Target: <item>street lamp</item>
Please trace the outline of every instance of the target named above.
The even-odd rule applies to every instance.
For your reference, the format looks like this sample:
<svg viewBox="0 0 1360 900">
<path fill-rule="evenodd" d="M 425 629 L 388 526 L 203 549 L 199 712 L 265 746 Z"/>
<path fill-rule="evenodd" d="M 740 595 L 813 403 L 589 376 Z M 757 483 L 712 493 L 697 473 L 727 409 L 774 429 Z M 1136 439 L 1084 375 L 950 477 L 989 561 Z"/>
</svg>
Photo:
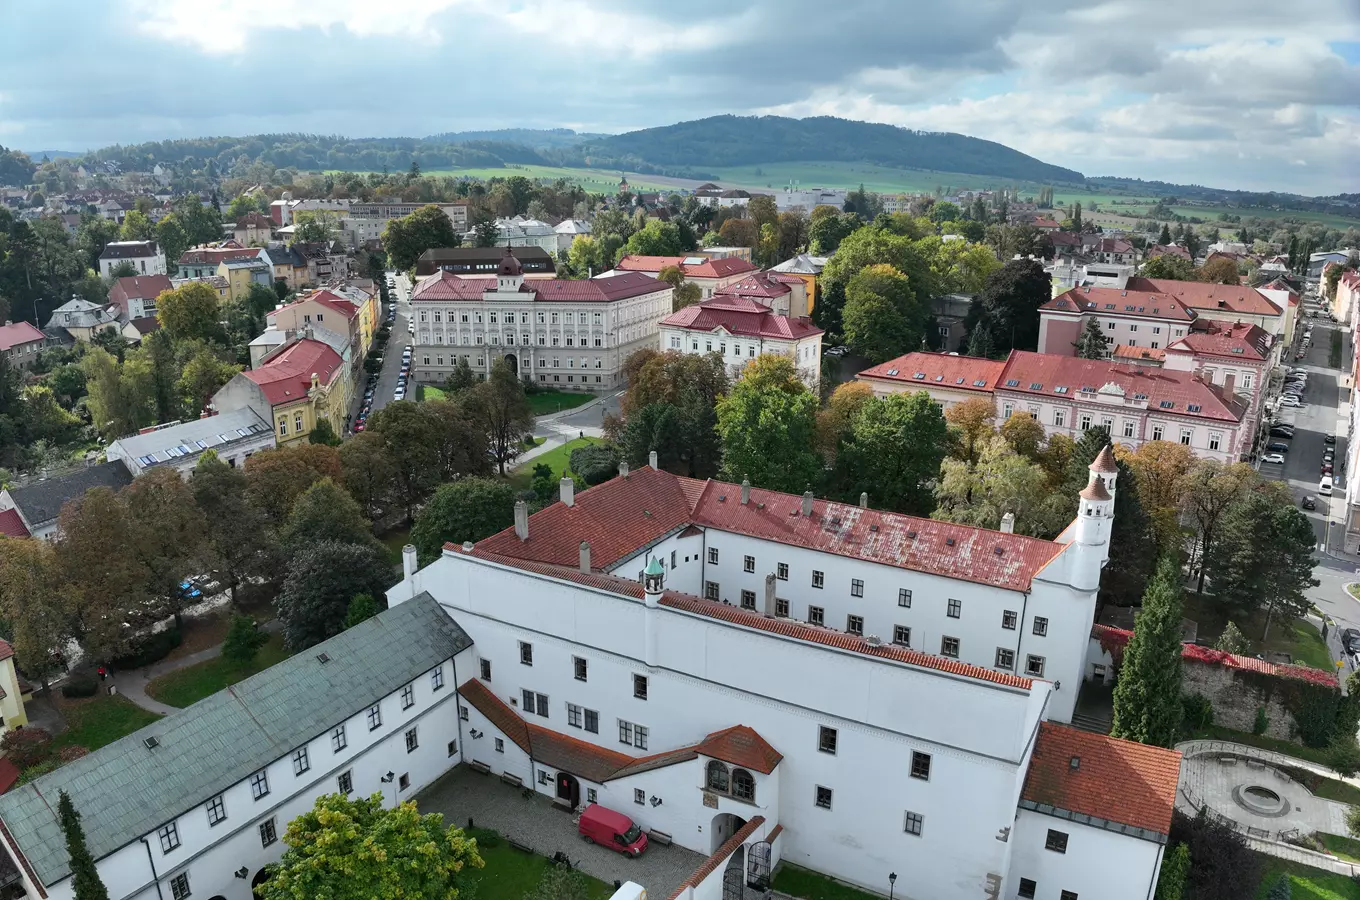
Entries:
<svg viewBox="0 0 1360 900">
<path fill-rule="evenodd" d="M 891 872 L 888 877 L 890 884 L 890 900 L 892 900 L 895 887 L 895 882 L 897 878 L 897 874 L 895 872 Z"/>
</svg>

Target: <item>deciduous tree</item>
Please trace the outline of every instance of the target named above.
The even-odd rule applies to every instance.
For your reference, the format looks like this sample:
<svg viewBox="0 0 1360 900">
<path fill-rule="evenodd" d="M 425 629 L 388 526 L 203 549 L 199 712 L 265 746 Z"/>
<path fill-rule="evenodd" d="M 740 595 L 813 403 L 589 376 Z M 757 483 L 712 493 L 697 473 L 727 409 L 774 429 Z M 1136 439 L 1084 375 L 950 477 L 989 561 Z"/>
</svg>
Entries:
<svg viewBox="0 0 1360 900">
<path fill-rule="evenodd" d="M 373 518 L 379 515 L 395 490 L 396 470 L 388 454 L 385 437 L 373 432 L 366 431 L 355 435 L 339 447 L 341 466 L 341 480 L 346 489 L 360 505 L 367 516 Z"/>
<path fill-rule="evenodd" d="M 296 500 L 304 491 L 323 478 L 341 479 L 341 467 L 338 449 L 329 446 L 314 444 L 296 444 L 255 453 L 247 459 L 244 469 L 249 500 L 258 509 L 264 513 L 272 525 L 279 527 L 285 522 Z"/>
<path fill-rule="evenodd" d="M 1215 460 L 1204 459 L 1197 462 L 1182 482 L 1183 505 L 1195 524 L 1197 533 L 1197 552 L 1194 557 L 1199 569 L 1198 592 L 1203 592 L 1208 570 L 1206 563 L 1213 552 L 1221 521 L 1227 509 L 1259 482 L 1256 471 L 1249 465 L 1243 463 L 1225 464 Z"/>
<path fill-rule="evenodd" d="M 285 552 L 291 555 L 300 552 L 306 545 L 325 540 L 331 540 L 367 546 L 375 552 L 381 552 L 381 546 L 374 536 L 369 522 L 364 516 L 359 504 L 329 477 L 324 477 L 305 490 L 294 502 L 289 515 L 279 534 L 280 542 Z"/>
<path fill-rule="evenodd" d="M 849 435 L 851 425 L 863 405 L 873 399 L 873 390 L 866 382 L 850 381 L 837 386 L 828 399 L 826 407 L 817 413 L 815 444 L 827 467 L 834 467 L 840 448 Z"/>
<path fill-rule="evenodd" d="M 1229 285 L 1237 285 L 1241 284 L 1237 264 L 1234 260 L 1226 257 L 1219 258 L 1208 261 L 1195 272 L 1195 277 L 1198 281 Z"/>
<path fill-rule="evenodd" d="M 684 396 L 694 394 L 711 405 L 730 388 L 725 366 L 719 354 L 694 355 L 669 350 L 663 353 L 647 350 L 634 353 L 625 364 L 629 387 L 622 400 L 621 409 L 626 420 L 634 411 L 655 403 L 662 402 L 679 405 Z"/>
<path fill-rule="evenodd" d="M 1010 417 L 1003 422 L 998 431 L 1001 437 L 1006 440 L 1017 453 L 1026 458 L 1042 465 L 1045 443 L 1045 432 L 1042 425 L 1027 411 L 1013 411 Z"/>
<path fill-rule="evenodd" d="M 864 403 L 853 421 L 849 437 L 843 445 L 837 461 L 837 483 L 846 486 L 842 496 L 849 501 L 855 500 L 866 491 L 875 507 L 917 515 L 928 515 L 934 506 L 931 484 L 937 476 L 948 446 L 948 429 L 943 415 L 925 391 L 912 394 L 898 393 Z"/>
<path fill-rule="evenodd" d="M 932 320 L 930 308 L 922 301 L 908 277 L 887 263 L 867 267 L 852 278 L 846 286 L 843 313 L 843 336 L 846 344 L 874 364 L 922 347 L 926 331 Z"/>
<path fill-rule="evenodd" d="M 206 520 L 196 504 L 191 486 L 172 468 L 158 467 L 142 475 L 120 492 L 119 497 L 126 509 L 130 528 L 125 545 L 128 553 L 140 559 L 149 573 L 148 590 L 173 613 L 177 626 L 182 625 L 182 612 L 191 599 L 180 586 L 190 577 L 200 571 L 205 551 Z"/>
<path fill-rule="evenodd" d="M 112 489 L 97 487 L 66 503 L 59 516 L 60 537 L 57 543 L 56 552 L 66 592 L 68 614 L 77 640 L 92 659 L 107 661 L 127 651 L 137 628 L 155 613 L 149 589 L 151 574 L 146 565 L 136 554 L 117 551 L 133 532 L 126 510 Z"/>
<path fill-rule="evenodd" d="M 472 477 L 441 485 L 419 515 L 411 532 L 411 542 L 418 548 L 421 565 L 437 559 L 446 541 L 460 544 L 466 541 L 478 541 L 510 526 L 513 522 L 514 492 L 508 483 L 486 478 Z"/>
<path fill-rule="evenodd" d="M 456 828 L 444 828 L 442 814 L 420 815 L 413 801 L 388 809 L 380 792 L 369 797 L 352 799 L 338 793 L 318 797 L 313 809 L 291 821 L 283 838 L 287 848 L 269 879 L 255 890 L 262 900 L 298 900 L 323 896 L 332 900 L 401 900 L 408 897 L 429 900 L 457 900 L 471 870 L 484 865 L 474 842 Z"/>
<path fill-rule="evenodd" d="M 39 679 L 46 691 L 48 677 L 62 669 L 59 655 L 75 633 L 67 609 L 67 598 L 53 544 L 47 541 L 22 538 L 0 537 L 0 618 L 9 623 L 11 632 L 9 637 L 20 666 L 30 678 Z"/>
<path fill-rule="evenodd" d="M 817 401 L 799 378 L 792 360 L 780 355 L 767 354 L 759 357 L 747 366 L 728 394 L 717 402 L 717 428 L 723 450 L 723 477 L 737 481 L 749 476 L 753 484 L 774 490 L 801 492 L 818 482 L 821 468 L 820 459 L 813 447 Z"/>
<path fill-rule="evenodd" d="M 232 603 L 236 606 L 238 589 L 248 579 L 266 571 L 274 536 L 265 514 L 248 499 L 249 481 L 244 473 L 222 461 L 213 450 L 203 452 L 195 468 L 192 483 L 195 500 L 206 521 L 207 565 L 217 581 L 229 590 Z"/>
<path fill-rule="evenodd" d="M 1178 255 L 1168 254 L 1161 254 L 1145 261 L 1140 269 L 1140 275 L 1145 278 L 1171 280 L 1190 281 L 1195 280 L 1195 270 L 1192 262 Z"/>
<path fill-rule="evenodd" d="M 1125 649 L 1115 689 L 1112 731 L 1113 736 L 1164 747 L 1172 747 L 1178 738 L 1182 714 L 1181 691 L 1182 669 L 1182 603 L 1179 565 L 1173 557 L 1165 556 L 1161 560 L 1143 598 L 1142 608 L 1135 617 L 1134 633 Z"/>
<path fill-rule="evenodd" d="M 487 380 L 478 384 L 469 392 L 468 411 L 486 436 L 490 455 L 501 475 L 505 474 L 507 464 L 518 455 L 522 447 L 521 436 L 533 426 L 533 414 L 521 382 L 512 372 L 508 363 L 502 359 L 495 362 Z"/>
<path fill-rule="evenodd" d="M 199 281 L 189 281 L 176 288 L 163 292 L 156 300 L 158 322 L 176 342 L 186 340 L 198 340 L 221 343 L 225 343 L 225 333 L 223 328 L 220 302 L 216 291 L 207 283 Z"/>
<path fill-rule="evenodd" d="M 977 397 L 953 405 L 945 410 L 944 416 L 957 440 L 958 458 L 968 464 L 976 463 L 981 448 L 995 433 L 995 405 L 989 397 Z"/>
<path fill-rule="evenodd" d="M 996 530 L 1007 512 L 1015 516 L 1014 528 L 1017 533 L 1049 539 L 1059 533 L 1071 518 L 1071 511 L 1065 499 L 1049 489 L 1047 477 L 1041 467 L 1017 453 L 1006 440 L 997 435 L 992 435 L 982 441 L 976 462 L 946 457 L 942 462 L 935 495 L 940 504 L 933 514 L 934 518 Z"/>
<path fill-rule="evenodd" d="M 367 433 L 380 437 L 384 443 L 385 456 L 391 468 L 395 493 L 393 498 L 399 506 L 405 508 L 408 521 L 413 520 L 415 508 L 427 498 L 439 482 L 440 470 L 435 421 L 420 409 L 420 405 L 409 401 L 397 401 L 386 406 L 370 419 Z"/>
<path fill-rule="evenodd" d="M 412 269 L 420 256 L 427 250 L 441 248 L 453 248 L 461 245 L 461 237 L 454 230 L 451 219 L 439 207 L 432 205 L 423 207 L 407 216 L 389 221 L 382 235 L 382 243 L 387 252 L 389 263 L 400 272 Z"/>
<path fill-rule="evenodd" d="M 969 336 L 969 355 L 1003 356 L 1013 349 L 1036 350 L 1039 331 L 1039 307 L 1051 299 L 1051 280 L 1040 263 L 1032 259 L 1012 259 L 990 276 L 977 299 L 970 308 L 965 321 Z"/>
<path fill-rule="evenodd" d="M 331 540 L 310 542 L 290 557 L 282 588 L 275 602 L 287 646 L 294 651 L 304 649 L 333 636 L 343 630 L 350 600 L 357 593 L 381 594 L 392 582 L 389 568 L 382 555 L 370 546 Z"/>
</svg>

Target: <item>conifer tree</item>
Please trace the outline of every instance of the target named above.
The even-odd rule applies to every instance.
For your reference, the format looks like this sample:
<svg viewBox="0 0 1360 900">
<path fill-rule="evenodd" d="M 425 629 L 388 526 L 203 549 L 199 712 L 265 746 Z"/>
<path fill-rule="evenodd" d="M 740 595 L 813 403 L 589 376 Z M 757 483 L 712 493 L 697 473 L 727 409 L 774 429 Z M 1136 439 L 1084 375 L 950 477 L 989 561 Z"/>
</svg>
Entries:
<svg viewBox="0 0 1360 900">
<path fill-rule="evenodd" d="M 95 861 L 86 844 L 83 828 L 80 823 L 80 814 L 76 811 L 68 794 L 64 790 L 59 792 L 58 814 L 60 826 L 64 834 L 72 872 L 73 892 L 75 900 L 109 900 L 108 892 L 98 873 Z"/>
<path fill-rule="evenodd" d="M 1182 605 L 1179 563 L 1173 555 L 1162 558 L 1143 598 L 1143 605 L 1135 620 L 1134 634 L 1126 647 L 1114 695 L 1112 736 L 1170 748 L 1177 739 L 1182 717 L 1181 687 L 1182 681 L 1181 631 Z"/>
<path fill-rule="evenodd" d="M 1076 351 L 1076 356 L 1083 359 L 1098 360 L 1105 359 L 1108 354 L 1108 340 L 1102 332 L 1099 321 L 1094 318 L 1089 318 L 1077 340 L 1073 344 Z"/>
</svg>

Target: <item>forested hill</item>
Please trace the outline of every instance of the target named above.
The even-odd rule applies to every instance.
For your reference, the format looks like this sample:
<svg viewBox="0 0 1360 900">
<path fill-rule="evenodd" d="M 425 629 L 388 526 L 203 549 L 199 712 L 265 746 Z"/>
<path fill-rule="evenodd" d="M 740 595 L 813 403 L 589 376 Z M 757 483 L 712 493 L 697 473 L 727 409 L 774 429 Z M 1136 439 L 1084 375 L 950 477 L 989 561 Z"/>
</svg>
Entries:
<svg viewBox="0 0 1360 900">
<path fill-rule="evenodd" d="M 247 162 L 263 161 L 278 168 L 295 167 L 301 170 L 404 171 L 415 161 L 425 170 L 465 167 L 497 167 L 506 163 L 541 164 L 548 162 L 537 152 L 524 144 L 502 141 L 395 138 L 360 139 L 304 134 L 264 134 L 242 137 L 219 137 L 153 142 L 129 146 L 117 145 L 91 152 L 84 157 L 87 163 L 115 162 L 123 171 L 146 171 L 158 163 L 177 167 L 188 161 L 191 169 L 200 170 L 212 159 L 218 172 L 224 172 L 244 156 Z"/>
<path fill-rule="evenodd" d="M 520 144 L 537 150 L 571 147 L 587 141 L 606 138 L 609 134 L 579 132 L 566 128 L 541 129 L 508 128 L 485 131 L 448 132 L 427 137 L 426 141 L 459 143 L 488 141 L 492 142 Z"/>
<path fill-rule="evenodd" d="M 953 133 L 913 131 L 894 126 L 827 117 L 796 119 L 772 116 L 746 117 L 723 115 L 593 140 L 557 153 L 580 158 L 580 162 L 596 167 L 676 173 L 778 162 L 820 161 L 865 162 L 888 166 L 994 176 L 1044 183 L 1081 183 L 1085 178 L 1079 172 L 1043 162 L 998 143 Z"/>
</svg>

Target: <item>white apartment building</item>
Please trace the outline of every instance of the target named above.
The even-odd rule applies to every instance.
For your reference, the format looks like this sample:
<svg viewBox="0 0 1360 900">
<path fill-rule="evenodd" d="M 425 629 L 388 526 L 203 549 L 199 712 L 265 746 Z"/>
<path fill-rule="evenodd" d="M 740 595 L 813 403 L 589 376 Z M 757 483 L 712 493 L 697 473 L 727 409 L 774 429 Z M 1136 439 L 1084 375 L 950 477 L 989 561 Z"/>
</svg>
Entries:
<svg viewBox="0 0 1360 900">
<path fill-rule="evenodd" d="M 389 805 L 408 798 L 448 770 L 459 755 L 459 721 L 452 701 L 459 678 L 476 670 L 467 659 L 469 637 L 427 596 L 383 613 L 250 678 L 37 779 L 0 797 L 0 845 L 18 864 L 28 898 L 72 899 L 69 860 L 56 814 L 59 792 L 67 791 L 81 816 L 88 845 L 110 897 L 136 900 L 182 900 L 192 897 L 251 900 L 267 865 L 280 859 L 287 823 L 312 808 L 317 796 L 339 792 L 363 797 L 380 791 Z"/>
<path fill-rule="evenodd" d="M 745 297 L 720 294 L 710 300 L 689 306 L 663 319 L 659 326 L 659 349 L 693 355 L 718 353 L 724 361 L 729 376 L 735 379 L 747 363 L 764 354 L 778 354 L 792 357 L 803 381 L 815 392 L 820 381 L 821 346 L 823 331 L 806 318 L 776 314 L 764 305 Z"/>
<path fill-rule="evenodd" d="M 1065 728 L 1082 676 L 1101 568 L 1107 558 L 1116 473 L 1108 450 L 1096 461 L 1071 527 L 1053 542 L 724 483 L 680 478 L 647 466 L 576 496 L 568 480 L 557 503 L 531 517 L 519 503 L 514 527 L 474 545 L 447 546 L 441 558 L 390 590 L 389 604 L 431 595 L 474 641 L 475 667 L 459 665 L 461 702 L 469 718 L 461 756 L 470 766 L 516 778 L 569 806 L 597 801 L 703 855 L 741 834 L 748 859 L 786 860 L 886 895 L 886 872 L 904 872 L 894 892 L 905 900 L 1030 896 L 1144 900 L 1151 896 L 1174 805 L 1179 754 Z"/>
<path fill-rule="evenodd" d="M 340 225 L 348 246 L 359 246 L 369 241 L 379 241 L 387 225 L 391 220 L 408 216 L 426 206 L 433 205 L 443 211 L 450 220 L 456 233 L 465 233 L 468 226 L 468 205 L 467 201 L 454 203 L 360 202 L 351 200 Z"/>
<path fill-rule="evenodd" d="M 131 265 L 136 275 L 167 275 L 165 254 L 156 241 L 116 241 L 106 244 L 99 258 L 99 275 L 104 278 L 109 278 L 118 265 L 125 262 Z"/>
<path fill-rule="evenodd" d="M 413 355 L 415 376 L 419 382 L 439 384 L 452 373 L 461 356 L 477 373 L 486 374 L 497 359 L 505 358 L 517 374 L 554 389 L 608 391 L 621 386 L 621 365 L 634 350 L 656 346 L 659 321 L 671 313 L 673 288 L 639 271 L 588 280 L 525 279 L 521 264 L 508 248 L 495 277 L 468 277 L 442 271 L 421 279 L 411 293 L 416 326 Z"/>
</svg>

